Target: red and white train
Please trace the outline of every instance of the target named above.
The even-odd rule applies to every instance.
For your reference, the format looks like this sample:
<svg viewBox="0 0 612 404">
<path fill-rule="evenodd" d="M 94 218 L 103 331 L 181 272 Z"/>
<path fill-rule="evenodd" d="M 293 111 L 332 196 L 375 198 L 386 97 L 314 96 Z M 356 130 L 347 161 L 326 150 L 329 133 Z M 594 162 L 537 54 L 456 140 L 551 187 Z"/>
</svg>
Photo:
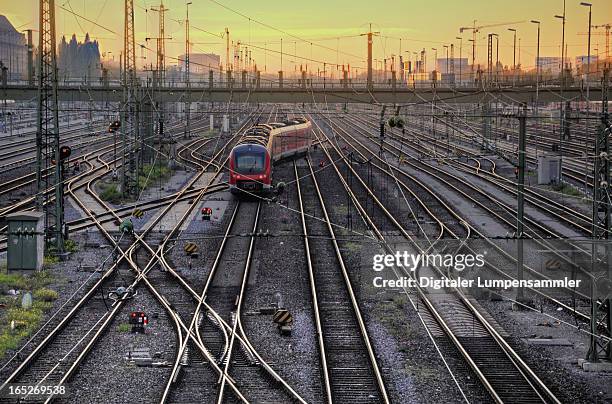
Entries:
<svg viewBox="0 0 612 404">
<path fill-rule="evenodd" d="M 274 162 L 299 154 L 305 153 L 311 145 L 312 139 L 312 127 L 311 122 L 303 118 L 297 118 L 281 122 L 256 125 L 248 129 L 239 143 L 232 150 L 230 154 L 230 172 L 229 185 L 232 193 L 240 193 L 242 189 L 248 193 L 264 193 L 270 191 L 272 187 L 272 166 Z"/>
</svg>

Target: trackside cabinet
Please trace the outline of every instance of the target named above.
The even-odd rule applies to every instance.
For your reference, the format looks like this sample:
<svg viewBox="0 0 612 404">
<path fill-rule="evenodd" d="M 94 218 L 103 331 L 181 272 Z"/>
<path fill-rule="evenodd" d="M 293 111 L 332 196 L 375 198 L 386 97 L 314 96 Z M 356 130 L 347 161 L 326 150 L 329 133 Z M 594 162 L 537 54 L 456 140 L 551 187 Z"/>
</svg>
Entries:
<svg viewBox="0 0 612 404">
<path fill-rule="evenodd" d="M 39 212 L 17 212 L 6 216 L 8 227 L 7 266 L 7 270 L 40 270 L 43 264 L 44 250 L 44 220 L 43 213 Z"/>
</svg>

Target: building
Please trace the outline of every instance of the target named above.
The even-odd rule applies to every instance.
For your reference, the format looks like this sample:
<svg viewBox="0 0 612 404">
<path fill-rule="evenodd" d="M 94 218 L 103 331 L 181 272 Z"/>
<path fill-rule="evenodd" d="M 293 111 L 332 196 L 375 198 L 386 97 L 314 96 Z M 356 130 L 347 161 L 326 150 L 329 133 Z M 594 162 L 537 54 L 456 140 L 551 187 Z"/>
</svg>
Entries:
<svg viewBox="0 0 612 404">
<path fill-rule="evenodd" d="M 589 58 L 586 54 L 582 56 L 577 56 L 575 60 L 575 66 L 579 74 L 586 71 L 586 67 L 588 64 Z M 597 67 L 599 60 L 598 55 L 590 55 L 590 71 L 594 73 L 597 69 Z"/>
<path fill-rule="evenodd" d="M 63 35 L 58 46 L 58 61 L 59 79 L 64 80 L 74 78 L 84 78 L 89 81 L 94 80 L 100 76 L 100 56 L 99 45 L 97 41 L 91 41 L 88 32 L 83 42 L 78 42 L 74 33 L 68 43 Z"/>
<path fill-rule="evenodd" d="M 533 66 L 537 66 L 538 59 L 539 61 L 540 69 L 542 73 L 547 73 L 555 75 L 561 73 L 561 57 L 542 57 L 536 58 L 536 62 Z M 571 63 L 569 58 L 565 58 L 565 65 L 568 69 Z"/>
<path fill-rule="evenodd" d="M 215 54 L 209 53 L 190 53 L 190 75 L 201 76 L 208 77 L 209 70 L 218 71 L 220 64 L 220 56 Z M 179 55 L 179 69 L 184 72 L 185 70 L 185 54 L 181 54 L 183 55 Z"/>
<path fill-rule="evenodd" d="M 27 70 L 27 44 L 25 34 L 18 32 L 4 15 L 0 15 L 0 61 L 8 70 L 8 80 L 21 80 L 26 78 Z"/>
<path fill-rule="evenodd" d="M 462 81 L 466 81 L 469 79 L 471 70 L 468 62 L 468 58 L 449 58 L 448 60 L 445 58 L 438 58 L 436 62 L 436 69 L 443 77 L 443 81 L 457 82 Z M 454 66 L 454 76 L 446 75 L 451 73 L 451 66 Z M 461 79 L 460 76 L 460 72 L 461 74 Z"/>
</svg>

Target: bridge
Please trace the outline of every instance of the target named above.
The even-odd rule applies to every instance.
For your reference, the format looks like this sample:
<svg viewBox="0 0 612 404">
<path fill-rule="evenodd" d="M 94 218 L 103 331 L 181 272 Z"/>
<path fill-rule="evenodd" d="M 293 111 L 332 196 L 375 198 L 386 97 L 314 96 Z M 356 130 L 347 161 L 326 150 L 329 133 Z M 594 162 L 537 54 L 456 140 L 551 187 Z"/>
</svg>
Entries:
<svg viewBox="0 0 612 404">
<path fill-rule="evenodd" d="M 238 87 L 216 86 L 168 86 L 155 89 L 156 97 L 165 102 L 185 102 L 189 93 L 191 102 L 280 103 L 364 103 L 372 104 L 387 103 L 409 104 L 430 102 L 434 100 L 452 103 L 481 103 L 486 102 L 531 103 L 537 100 L 543 103 L 569 101 L 580 101 L 586 99 L 586 88 L 577 86 L 567 87 L 562 90 L 559 86 L 545 86 L 537 88 L 535 86 L 482 88 L 476 87 L 394 87 L 388 86 L 369 89 L 365 86 L 341 86 L 335 85 L 307 87 L 303 86 L 292 86 L 280 87 L 277 83 L 276 87 L 252 87 L 242 86 Z M 100 101 L 117 102 L 122 100 L 123 89 L 119 84 L 103 85 L 92 85 L 70 84 L 58 86 L 58 100 L 63 101 Z M 20 101 L 35 100 L 39 91 L 36 86 L 17 84 L 9 84 L 0 88 L 0 99 L 4 99 Z M 588 99 L 592 101 L 601 101 L 601 87 L 597 85 L 589 89 Z M 153 91 L 152 87 L 140 87 L 147 92 Z"/>
</svg>

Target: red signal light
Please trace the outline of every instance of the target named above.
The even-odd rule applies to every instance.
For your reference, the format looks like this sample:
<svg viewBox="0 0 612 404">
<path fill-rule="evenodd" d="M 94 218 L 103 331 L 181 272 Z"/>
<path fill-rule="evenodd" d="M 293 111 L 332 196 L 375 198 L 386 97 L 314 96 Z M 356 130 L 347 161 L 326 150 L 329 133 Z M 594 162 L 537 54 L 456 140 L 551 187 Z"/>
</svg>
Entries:
<svg viewBox="0 0 612 404">
<path fill-rule="evenodd" d="M 64 160 L 68 158 L 71 154 L 71 148 L 68 146 L 61 146 L 59 151 L 60 159 L 60 160 Z"/>
</svg>

